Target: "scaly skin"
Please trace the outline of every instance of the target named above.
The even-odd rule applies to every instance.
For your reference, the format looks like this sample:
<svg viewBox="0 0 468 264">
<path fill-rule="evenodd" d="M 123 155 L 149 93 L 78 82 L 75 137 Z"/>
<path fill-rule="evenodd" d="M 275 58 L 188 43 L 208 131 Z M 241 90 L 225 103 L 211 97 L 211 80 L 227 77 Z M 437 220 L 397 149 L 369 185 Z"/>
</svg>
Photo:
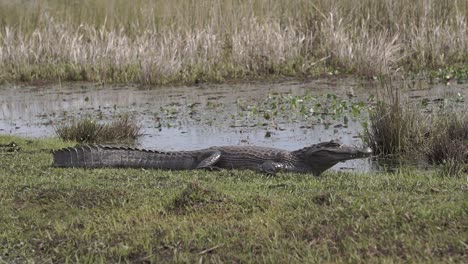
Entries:
<svg viewBox="0 0 468 264">
<path fill-rule="evenodd" d="M 77 167 L 90 168 L 113 167 L 181 170 L 200 169 L 247 169 L 256 170 L 273 175 L 278 171 L 305 173 L 311 173 L 318 176 L 324 171 L 339 162 L 352 159 L 368 157 L 373 153 L 368 147 L 364 149 L 344 146 L 336 140 L 317 144 L 294 151 L 290 151 L 272 148 L 252 146 L 223 146 L 191 151 L 179 151 L 165 152 L 133 148 L 96 145 L 87 145 L 62 149 L 54 152 L 54 167 Z"/>
</svg>

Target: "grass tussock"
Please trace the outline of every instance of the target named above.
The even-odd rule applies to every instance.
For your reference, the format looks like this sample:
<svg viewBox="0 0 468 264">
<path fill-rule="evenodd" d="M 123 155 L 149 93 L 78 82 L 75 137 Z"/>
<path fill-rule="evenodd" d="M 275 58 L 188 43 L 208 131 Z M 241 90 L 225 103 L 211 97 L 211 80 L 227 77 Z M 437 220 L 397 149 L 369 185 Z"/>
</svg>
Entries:
<svg viewBox="0 0 468 264">
<path fill-rule="evenodd" d="M 281 75 L 286 76 L 308 75 L 322 72 L 326 69 L 336 68 L 366 76 L 389 75 L 399 71 L 415 71 L 448 67 L 455 65 L 466 65 L 468 44 L 467 4 L 463 1 L 435 0 L 389 0 L 289 1 L 259 0 L 234 2 L 229 0 L 215 1 L 208 0 L 196 1 L 141 0 L 132 2 L 117 0 L 86 0 L 71 3 L 51 0 L 21 2 L 0 0 L 0 80 L 20 80 L 27 81 L 40 79 L 61 80 L 83 80 L 113 82 L 136 82 L 162 84 L 172 82 L 218 81 L 223 79 Z"/>
<path fill-rule="evenodd" d="M 28 186 L 21 186 L 17 189 L 14 202 L 18 208 L 31 207 L 40 207 L 45 208 L 54 207 L 58 204 L 64 204 L 71 208 L 97 208 L 107 206 L 117 207 L 122 206 L 131 199 L 124 190 L 101 190 L 94 188 L 90 188 L 68 189 L 63 187 L 61 188 L 47 188 L 39 186 L 32 187 Z"/>
<path fill-rule="evenodd" d="M 442 175 L 459 176 L 468 171 L 468 116 L 464 110 L 456 109 L 452 109 L 452 107 L 444 106 L 440 109 L 433 110 L 431 114 L 424 114 L 420 106 L 408 104 L 400 101 L 399 90 L 387 90 L 385 96 L 386 100 L 378 102 L 375 108 L 370 110 L 370 117 L 369 124 L 365 125 L 362 138 L 365 144 L 371 147 L 377 155 L 384 156 L 393 156 L 406 157 L 425 156 L 432 163 L 441 165 L 441 171 Z"/>
<path fill-rule="evenodd" d="M 102 124 L 97 122 L 96 120 L 89 117 L 67 123 L 62 124 L 55 127 L 55 132 L 62 140 L 76 141 L 82 143 L 101 143 L 123 141 L 130 142 L 136 140 L 141 134 L 141 127 L 127 115 L 120 117 L 108 124 Z"/>
<path fill-rule="evenodd" d="M 348 262 L 371 263 L 394 262 L 464 262 L 466 258 L 466 178 L 441 178 L 431 171 L 407 171 L 390 174 L 355 174 L 331 172 L 318 178 L 295 174 L 281 173 L 275 177 L 268 177 L 252 171 L 179 171 L 116 169 L 103 169 L 89 170 L 73 168 L 62 169 L 51 167 L 51 154 L 42 148 L 57 149 L 74 143 L 57 140 L 28 140 L 7 136 L 0 136 L 0 145 L 15 141 L 22 151 L 1 153 L 0 174 L 0 261 L 8 263 L 39 262 L 63 263 L 70 262 L 114 263 L 118 262 L 185 263 L 202 262 L 225 263 L 335 263 Z"/>
<path fill-rule="evenodd" d="M 415 106 L 401 102 L 400 96 L 398 90 L 387 90 L 387 101 L 379 101 L 374 109 L 370 109 L 369 116 L 369 123 L 365 127 L 363 139 L 364 143 L 373 149 L 377 155 L 392 156 L 397 156 L 401 154 L 408 154 L 418 150 L 421 145 L 425 142 L 426 122 L 425 118 L 419 113 L 419 109 Z"/>
<path fill-rule="evenodd" d="M 460 113 L 445 110 L 435 116 L 431 128 L 432 131 L 431 135 L 430 142 L 427 146 L 426 152 L 430 161 L 442 165 L 441 171 L 442 175 L 460 175 L 463 173 L 468 173 L 468 115 L 466 112 Z"/>
</svg>

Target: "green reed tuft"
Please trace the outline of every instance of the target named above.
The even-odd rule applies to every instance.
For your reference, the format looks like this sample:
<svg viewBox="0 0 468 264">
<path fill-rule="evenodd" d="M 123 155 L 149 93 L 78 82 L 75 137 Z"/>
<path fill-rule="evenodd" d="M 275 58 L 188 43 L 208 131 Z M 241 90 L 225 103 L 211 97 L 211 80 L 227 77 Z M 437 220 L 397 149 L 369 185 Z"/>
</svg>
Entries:
<svg viewBox="0 0 468 264">
<path fill-rule="evenodd" d="M 141 126 L 136 123 L 135 121 L 131 120 L 129 116 L 125 115 L 114 120 L 110 123 L 104 124 L 99 123 L 94 119 L 88 117 L 59 125 L 55 127 L 55 133 L 62 139 L 76 141 L 82 143 L 101 143 L 121 141 L 135 141 L 141 134 Z"/>
<path fill-rule="evenodd" d="M 379 102 L 376 107 L 370 110 L 370 121 L 364 128 L 364 133 L 362 137 L 364 143 L 371 147 L 377 155 L 386 156 L 414 157 L 419 155 L 424 156 L 432 163 L 440 166 L 440 174 L 444 176 L 459 176 L 468 171 L 468 116 L 465 110 L 455 109 L 456 102 L 448 103 L 444 102 L 439 109 L 433 109 L 431 114 L 424 114 L 421 108 L 416 105 L 411 105 L 405 102 L 401 102 L 398 90 L 386 90 L 384 100 Z"/>
<path fill-rule="evenodd" d="M 459 113 L 445 109 L 435 115 L 431 128 L 431 137 L 425 151 L 430 161 L 441 165 L 441 174 L 446 176 L 449 175 L 461 175 L 468 172 L 468 113 Z"/>
<path fill-rule="evenodd" d="M 378 102 L 375 108 L 369 110 L 369 124 L 365 126 L 363 139 L 364 143 L 371 147 L 377 155 L 384 155 L 397 156 L 403 154 L 413 153 L 418 150 L 421 145 L 425 142 L 426 123 L 424 117 L 419 112 L 417 107 L 401 101 L 400 95 L 397 89 L 388 88 L 384 91 L 386 99 Z"/>
</svg>

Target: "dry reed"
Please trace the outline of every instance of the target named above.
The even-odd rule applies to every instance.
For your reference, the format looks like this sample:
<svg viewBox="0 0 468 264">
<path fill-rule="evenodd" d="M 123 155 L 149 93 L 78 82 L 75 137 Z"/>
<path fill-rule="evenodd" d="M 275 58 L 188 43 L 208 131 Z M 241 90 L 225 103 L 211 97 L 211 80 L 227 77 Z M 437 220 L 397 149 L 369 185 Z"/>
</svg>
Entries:
<svg viewBox="0 0 468 264">
<path fill-rule="evenodd" d="M 224 0 L 156 1 L 142 0 L 129 2 L 120 0 L 40 1 L 15 2 L 0 0 L 0 80 L 20 80 L 51 79 L 154 83 L 210 81 L 255 76 L 286 75 L 294 76 L 311 74 L 326 68 L 339 68 L 365 76 L 389 75 L 402 70 L 418 70 L 456 65 L 466 65 L 468 60 L 467 3 L 463 1 L 417 0 L 386 0 L 292 1 L 254 0 L 236 1 Z"/>
</svg>

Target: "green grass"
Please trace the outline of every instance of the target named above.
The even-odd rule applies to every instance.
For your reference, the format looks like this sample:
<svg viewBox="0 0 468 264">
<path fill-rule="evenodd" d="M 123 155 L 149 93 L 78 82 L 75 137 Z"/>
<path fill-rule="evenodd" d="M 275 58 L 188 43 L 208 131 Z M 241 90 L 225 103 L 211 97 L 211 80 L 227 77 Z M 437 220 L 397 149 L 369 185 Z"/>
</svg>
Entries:
<svg viewBox="0 0 468 264">
<path fill-rule="evenodd" d="M 0 150 L 0 262 L 90 262 L 94 263 L 107 262 L 255 262 L 284 263 L 325 262 L 466 262 L 467 238 L 467 179 L 437 177 L 434 172 L 401 171 L 395 174 L 360 174 L 329 172 L 318 178 L 297 174 L 281 174 L 274 178 L 248 171 L 189 171 L 175 172 L 155 170 L 120 169 L 99 169 L 93 170 L 52 168 L 50 149 L 57 149 L 71 144 L 56 140 L 30 140 L 0 135 L 0 145 L 15 141 L 21 148 L 15 152 Z"/>
<path fill-rule="evenodd" d="M 0 0 L 0 81 L 19 81 L 52 80 L 149 83 L 153 84 L 215 82 L 232 79 L 314 76 L 328 72 L 344 72 L 368 77 L 402 75 L 435 75 L 451 71 L 466 72 L 468 59 L 468 25 L 467 20 L 468 6 L 465 1 L 447 0 L 317 0 L 313 1 L 263 0 L 148 0 L 126 1 L 120 0 L 20 1 Z"/>
</svg>

